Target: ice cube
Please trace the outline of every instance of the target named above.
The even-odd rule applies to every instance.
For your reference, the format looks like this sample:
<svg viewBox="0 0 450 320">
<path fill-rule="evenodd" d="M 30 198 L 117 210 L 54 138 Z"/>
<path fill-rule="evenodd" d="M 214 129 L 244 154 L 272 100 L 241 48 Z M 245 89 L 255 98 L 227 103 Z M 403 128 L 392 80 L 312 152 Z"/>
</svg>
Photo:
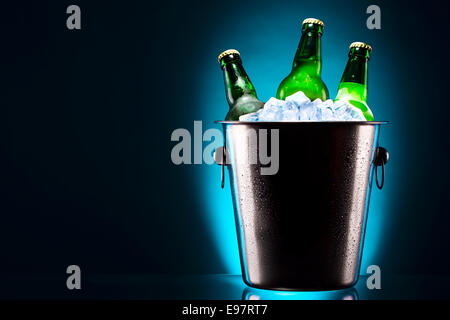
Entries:
<svg viewBox="0 0 450 320">
<path fill-rule="evenodd" d="M 321 100 L 319 99 L 313 100 L 315 101 L 304 103 L 299 106 L 299 120 L 304 121 L 318 120 L 317 118 L 317 114 L 318 110 L 317 110 L 321 104 Z"/>
<path fill-rule="evenodd" d="M 259 117 L 259 121 L 280 121 L 281 117 L 281 112 L 271 111 L 265 111 L 261 113 Z"/>
<path fill-rule="evenodd" d="M 362 111 L 355 107 L 347 101 L 340 101 L 334 102 L 330 99 L 323 101 L 319 99 L 312 101 L 302 92 L 300 91 L 282 100 L 271 98 L 266 102 L 263 108 L 254 113 L 241 116 L 239 121 L 366 121 Z"/>
<path fill-rule="evenodd" d="M 353 106 L 349 105 L 349 108 L 348 113 L 351 117 L 351 120 L 358 121 L 366 121 L 365 117 L 361 110 Z"/>
<path fill-rule="evenodd" d="M 254 112 L 254 113 L 245 114 L 239 117 L 239 121 L 258 121 L 259 117 L 259 113 L 258 112 Z"/>
<path fill-rule="evenodd" d="M 323 103 L 323 101 L 319 99 L 315 99 L 315 100 L 311 102 L 311 106 L 309 114 L 309 120 L 312 121 L 320 121 L 322 116 L 321 111 L 321 106 Z"/>
<path fill-rule="evenodd" d="M 313 112 L 312 110 L 313 106 L 311 103 L 303 103 L 299 108 L 299 120 L 304 121 L 309 121 L 311 116 Z"/>
<path fill-rule="evenodd" d="M 279 112 L 280 119 L 278 120 L 283 121 L 296 121 L 298 117 L 298 113 L 299 111 L 297 106 L 292 103 L 288 101 L 283 101 L 283 105 Z"/>
<path fill-rule="evenodd" d="M 333 105 L 333 100 L 329 99 L 328 99 L 322 103 L 322 106 L 325 107 L 332 107 Z"/>
<path fill-rule="evenodd" d="M 286 101 L 292 102 L 299 106 L 300 106 L 311 101 L 302 91 L 299 91 L 291 95 L 286 98 Z"/>
<path fill-rule="evenodd" d="M 334 113 L 337 120 L 348 121 L 352 120 L 355 121 L 364 121 L 366 120 L 361 110 L 351 105 L 349 102 L 345 101 L 337 101 L 334 105 Z"/>
<path fill-rule="evenodd" d="M 280 121 L 294 121 L 298 120 L 299 116 L 299 111 L 296 107 L 295 109 L 288 109 L 281 112 L 281 117 Z"/>
<path fill-rule="evenodd" d="M 335 120 L 334 111 L 332 107 L 332 104 L 327 106 L 324 102 L 321 107 L 321 113 L 322 117 L 321 120 L 324 121 L 331 121 Z"/>
<path fill-rule="evenodd" d="M 284 107 L 285 101 L 277 99 L 272 97 L 266 102 L 264 106 L 264 110 L 266 110 L 270 112 L 274 112 L 278 111 Z"/>
</svg>

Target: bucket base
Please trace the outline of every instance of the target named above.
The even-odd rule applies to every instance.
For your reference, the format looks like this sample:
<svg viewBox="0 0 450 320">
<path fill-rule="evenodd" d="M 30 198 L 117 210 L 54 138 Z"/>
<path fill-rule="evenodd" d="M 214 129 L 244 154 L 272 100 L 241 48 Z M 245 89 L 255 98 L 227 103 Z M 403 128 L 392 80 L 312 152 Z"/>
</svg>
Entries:
<svg viewBox="0 0 450 320">
<path fill-rule="evenodd" d="M 321 286 L 291 286 L 287 287 L 283 286 L 269 286 L 259 285 L 248 282 L 244 275 L 243 280 L 246 285 L 253 288 L 266 290 L 279 291 L 302 291 L 307 292 L 326 291 L 330 291 L 347 289 L 352 287 L 356 285 L 358 279 L 351 283 L 347 284 L 333 284 Z"/>
</svg>

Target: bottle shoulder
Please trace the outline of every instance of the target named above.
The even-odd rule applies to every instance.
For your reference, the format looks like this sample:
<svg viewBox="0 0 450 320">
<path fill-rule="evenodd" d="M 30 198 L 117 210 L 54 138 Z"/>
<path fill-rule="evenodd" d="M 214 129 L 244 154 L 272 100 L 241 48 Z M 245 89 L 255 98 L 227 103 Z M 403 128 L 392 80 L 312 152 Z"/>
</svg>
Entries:
<svg viewBox="0 0 450 320">
<path fill-rule="evenodd" d="M 367 92 L 367 87 L 363 84 L 352 82 L 341 82 L 339 86 L 337 94 L 335 100 L 350 100 L 359 101 L 366 104 Z"/>
<path fill-rule="evenodd" d="M 256 103 L 256 104 L 260 103 L 265 104 L 261 101 L 254 95 L 250 93 L 246 93 L 239 97 L 233 105 L 233 106 L 245 104 L 250 103 Z"/>
<path fill-rule="evenodd" d="M 306 74 L 290 74 L 281 82 L 278 88 L 277 93 L 277 98 L 284 99 L 289 96 L 299 91 L 304 92 L 306 96 L 312 100 L 319 98 L 325 100 L 329 98 L 329 93 L 328 89 L 323 81 L 320 76 L 313 76 Z"/>
<path fill-rule="evenodd" d="M 241 115 L 247 114 L 255 112 L 264 107 L 264 103 L 252 95 L 248 94 L 249 95 L 244 95 L 238 99 L 236 101 L 232 106 L 229 111 L 226 117 L 226 120 L 237 121 Z"/>
</svg>

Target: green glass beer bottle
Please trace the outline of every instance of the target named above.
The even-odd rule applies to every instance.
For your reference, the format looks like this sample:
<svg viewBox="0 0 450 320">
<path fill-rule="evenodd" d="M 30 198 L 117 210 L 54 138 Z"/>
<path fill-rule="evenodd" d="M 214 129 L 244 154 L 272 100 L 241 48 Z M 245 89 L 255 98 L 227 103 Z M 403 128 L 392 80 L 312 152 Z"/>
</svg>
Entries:
<svg viewBox="0 0 450 320">
<path fill-rule="evenodd" d="M 255 89 L 243 67 L 239 52 L 233 49 L 229 49 L 221 53 L 218 57 L 219 65 L 220 63 L 223 72 L 227 99 L 230 109 L 225 119 L 229 121 L 238 121 L 240 116 L 246 114 L 256 112 L 264 106 L 264 103 L 258 99 Z"/>
<path fill-rule="evenodd" d="M 321 38 L 324 27 L 324 23 L 318 19 L 312 18 L 308 18 L 303 21 L 302 26 L 302 35 L 293 63 L 292 70 L 288 76 L 282 81 L 278 88 L 276 97 L 283 100 L 287 97 L 301 90 L 306 96 L 312 100 L 319 98 L 324 101 L 329 98 L 329 93 L 327 88 L 321 78 L 322 61 L 321 52 Z"/>
<path fill-rule="evenodd" d="M 353 42 L 350 46 L 349 58 L 339 86 L 337 95 L 334 101 L 344 100 L 349 102 L 352 105 L 361 110 L 367 121 L 374 121 L 374 116 L 367 104 L 367 75 L 369 55 L 372 50 L 370 45 L 360 42 Z"/>
</svg>

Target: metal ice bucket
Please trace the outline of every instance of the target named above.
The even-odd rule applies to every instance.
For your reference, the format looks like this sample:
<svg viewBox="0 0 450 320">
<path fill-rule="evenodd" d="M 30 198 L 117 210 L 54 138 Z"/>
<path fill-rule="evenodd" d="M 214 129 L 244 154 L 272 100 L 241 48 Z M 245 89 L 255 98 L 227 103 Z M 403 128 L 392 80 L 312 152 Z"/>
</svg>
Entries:
<svg viewBox="0 0 450 320">
<path fill-rule="evenodd" d="M 358 279 L 373 173 L 377 176 L 376 182 L 381 190 L 384 182 L 384 165 L 388 159 L 388 151 L 378 146 L 380 126 L 385 122 L 237 122 L 217 121 L 222 124 L 225 135 L 224 148 L 215 149 L 215 161 L 222 166 L 222 188 L 224 179 L 224 166 L 228 168 L 234 208 L 243 278 L 247 285 L 258 288 L 280 290 L 330 290 L 351 287 Z M 270 139 L 271 131 L 278 129 L 279 168 L 275 175 L 261 175 L 264 164 L 248 161 L 254 151 L 258 154 L 261 148 L 260 137 L 256 133 L 257 141 L 255 146 L 255 133 L 265 128 L 269 138 L 268 153 L 277 151 Z M 376 172 L 381 165 L 381 173 Z"/>
</svg>

